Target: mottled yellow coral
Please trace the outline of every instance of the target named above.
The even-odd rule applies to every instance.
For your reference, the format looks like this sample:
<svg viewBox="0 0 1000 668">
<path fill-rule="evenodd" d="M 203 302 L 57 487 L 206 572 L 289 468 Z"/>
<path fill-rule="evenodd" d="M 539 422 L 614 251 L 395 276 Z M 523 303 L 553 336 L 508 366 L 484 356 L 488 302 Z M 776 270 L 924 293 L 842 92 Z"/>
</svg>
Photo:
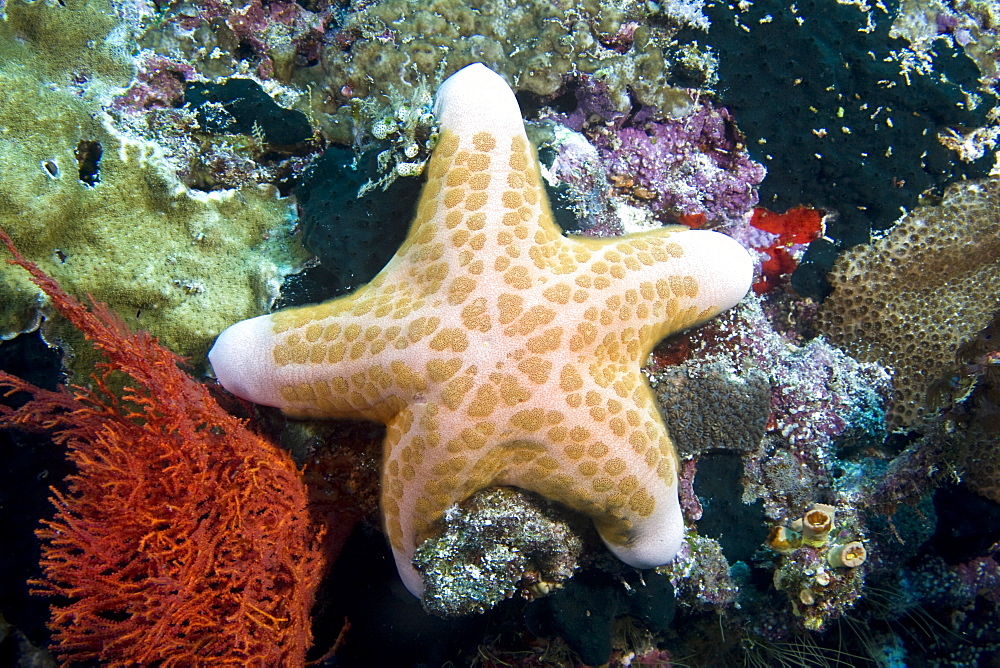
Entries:
<svg viewBox="0 0 1000 668">
<path fill-rule="evenodd" d="M 232 322 L 264 312 L 276 296 L 283 277 L 303 265 L 307 256 L 292 234 L 295 211 L 292 200 L 279 198 L 273 186 L 206 192 L 186 188 L 167 165 L 161 148 L 152 142 L 132 139 L 117 131 L 104 109 L 113 94 L 129 83 L 134 67 L 127 49 L 129 28 L 106 0 L 62 0 L 57 3 L 10 0 L 0 32 L 0 223 L 24 253 L 75 295 L 89 294 L 108 304 L 132 326 L 150 331 L 175 352 L 195 358 L 203 356 L 215 336 Z M 0 263 L 0 338 L 10 338 L 37 325 L 44 296 L 19 271 Z M 76 336 L 71 328 L 58 328 L 53 337 Z"/>
<path fill-rule="evenodd" d="M 548 0 L 521 0 L 517 2 L 456 2 L 452 0 L 386 0 L 365 5 L 346 16 L 341 30 L 354 36 L 350 49 L 329 47 L 322 54 L 322 67 L 331 90 L 349 90 L 350 96 L 328 96 L 317 109 L 322 129 L 334 140 L 351 141 L 352 119 L 357 119 L 359 108 L 377 100 L 380 106 L 386 99 L 405 99 L 420 104 L 421 80 L 434 81 L 440 73 L 449 74 L 470 63 L 481 61 L 508 75 L 517 90 L 544 96 L 555 95 L 563 86 L 563 77 L 572 73 L 585 73 L 603 81 L 613 102 L 623 111 L 629 108 L 631 96 L 664 110 L 691 103 L 686 91 L 666 85 L 671 62 L 663 53 L 683 19 L 658 16 L 659 5 L 638 0 L 555 2 Z M 705 19 L 693 12 L 689 19 L 700 25 Z M 630 44 L 624 53 L 614 48 L 617 43 Z M 411 106 L 396 103 L 397 112 Z"/>
</svg>

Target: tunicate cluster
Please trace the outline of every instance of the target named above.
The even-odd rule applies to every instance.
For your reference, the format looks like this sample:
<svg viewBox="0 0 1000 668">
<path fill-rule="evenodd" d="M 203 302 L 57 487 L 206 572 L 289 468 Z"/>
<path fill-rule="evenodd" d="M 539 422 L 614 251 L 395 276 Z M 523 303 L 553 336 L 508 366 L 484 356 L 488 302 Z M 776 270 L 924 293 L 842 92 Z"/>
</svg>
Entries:
<svg viewBox="0 0 1000 668">
<path fill-rule="evenodd" d="M 856 515 L 847 507 L 838 527 L 836 506 L 816 502 L 800 517 L 787 524 L 773 526 L 766 542 L 767 547 L 780 555 L 773 577 L 774 586 L 788 595 L 794 613 L 808 630 L 821 630 L 829 620 L 838 617 L 860 597 L 863 580 L 863 569 L 859 568 L 867 559 L 867 550 L 858 535 Z"/>
</svg>

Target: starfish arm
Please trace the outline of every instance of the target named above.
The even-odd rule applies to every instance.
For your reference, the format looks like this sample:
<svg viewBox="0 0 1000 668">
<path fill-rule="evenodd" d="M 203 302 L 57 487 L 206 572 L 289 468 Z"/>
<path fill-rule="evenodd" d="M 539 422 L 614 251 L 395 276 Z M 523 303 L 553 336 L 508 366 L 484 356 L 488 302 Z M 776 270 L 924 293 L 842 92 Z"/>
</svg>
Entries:
<svg viewBox="0 0 1000 668">
<path fill-rule="evenodd" d="M 600 305 L 598 319 L 604 330 L 638 333 L 641 342 L 639 353 L 632 358 L 641 364 L 654 346 L 665 336 L 700 324 L 736 305 L 747 293 L 753 276 L 753 262 L 746 250 L 736 241 L 718 232 L 672 226 L 610 239 L 571 237 L 565 241 L 587 248 L 590 252 L 575 280 L 577 286 L 597 291 L 600 297 L 587 303 Z"/>
<path fill-rule="evenodd" d="M 635 365 L 600 365 L 589 368 L 566 365 L 559 377 L 559 389 L 548 394 L 559 399 L 544 402 L 545 409 L 520 410 L 520 415 L 533 414 L 529 421 L 517 416 L 507 424 L 522 428 L 515 440 L 526 453 L 519 456 L 507 455 L 495 476 L 498 484 L 512 485 L 533 491 L 590 516 L 608 548 L 627 563 L 643 569 L 668 563 L 679 547 L 685 529 L 677 494 L 677 459 L 649 386 Z"/>
<path fill-rule="evenodd" d="M 426 382 L 403 361 L 411 341 L 418 341 L 428 333 L 427 318 L 398 319 L 385 327 L 372 323 L 362 325 L 356 311 L 371 310 L 374 298 L 367 295 L 374 290 L 363 290 L 351 296 L 312 306 L 290 309 L 240 322 L 223 332 L 209 353 L 209 359 L 220 383 L 235 395 L 253 402 L 276 407 L 292 417 L 363 418 L 384 422 L 390 418 L 416 393 L 426 389 Z M 378 364 L 371 361 L 378 354 Z"/>
<path fill-rule="evenodd" d="M 421 577 L 412 564 L 413 557 L 418 541 L 414 536 L 415 530 L 414 521 L 427 522 L 426 510 L 424 516 L 418 516 L 415 504 L 417 493 L 413 482 L 417 476 L 417 470 L 426 461 L 427 438 L 417 432 L 414 426 L 434 417 L 428 415 L 423 407 L 403 409 L 388 425 L 384 445 L 384 456 L 381 491 L 381 505 L 385 529 L 399 574 L 406 588 L 417 597 L 421 596 L 424 588 Z M 432 441 L 432 447 L 439 444 Z"/>
<path fill-rule="evenodd" d="M 610 551 L 623 561 L 637 568 L 649 568 L 662 565 L 672 560 L 683 540 L 684 522 L 679 503 L 677 476 L 678 464 L 675 449 L 667 434 L 652 393 L 644 377 L 632 370 L 623 373 L 623 378 L 611 385 L 614 391 L 605 405 L 625 404 L 620 414 L 604 416 L 600 411 L 590 411 L 592 429 L 598 436 L 607 438 L 614 446 L 612 453 L 601 462 L 601 477 L 595 477 L 588 491 L 592 499 L 600 487 L 605 489 L 603 512 L 593 518 L 599 533 Z M 632 387 L 628 397 L 622 398 L 622 387 Z"/>
<path fill-rule="evenodd" d="M 275 341 L 270 315 L 255 318 L 239 322 L 225 330 L 217 339 L 208 356 L 217 380 L 231 393 L 246 400 L 272 406 L 280 406 L 283 402 L 273 378 L 277 367 L 272 354 Z"/>
</svg>

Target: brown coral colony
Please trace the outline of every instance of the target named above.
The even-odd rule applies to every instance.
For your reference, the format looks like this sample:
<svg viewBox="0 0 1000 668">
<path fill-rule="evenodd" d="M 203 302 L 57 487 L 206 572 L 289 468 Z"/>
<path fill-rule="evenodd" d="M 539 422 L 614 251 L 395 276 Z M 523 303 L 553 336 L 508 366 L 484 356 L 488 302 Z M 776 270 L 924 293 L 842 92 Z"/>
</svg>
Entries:
<svg viewBox="0 0 1000 668">
<path fill-rule="evenodd" d="M 960 182 L 949 186 L 939 206 L 919 207 L 904 217 L 888 234 L 869 245 L 855 247 L 838 258 L 829 277 L 835 291 L 825 300 L 818 314 L 818 329 L 835 344 L 861 360 L 881 363 L 893 371 L 894 395 L 887 419 L 893 428 L 916 427 L 927 414 L 928 391 L 952 369 L 960 347 L 988 325 L 997 306 L 1000 272 L 1000 180 L 992 179 L 979 182 Z"/>
</svg>

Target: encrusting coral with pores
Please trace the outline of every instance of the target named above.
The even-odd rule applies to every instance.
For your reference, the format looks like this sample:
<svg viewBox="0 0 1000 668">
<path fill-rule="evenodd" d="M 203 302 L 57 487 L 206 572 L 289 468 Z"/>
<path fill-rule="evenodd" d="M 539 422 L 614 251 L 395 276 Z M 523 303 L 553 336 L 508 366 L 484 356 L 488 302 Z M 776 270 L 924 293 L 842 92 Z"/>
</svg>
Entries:
<svg viewBox="0 0 1000 668">
<path fill-rule="evenodd" d="M 416 545 L 429 537 L 446 508 L 489 486 L 511 485 L 543 494 L 591 517 L 609 549 L 630 565 L 649 568 L 670 561 L 682 540 L 683 523 L 677 499 L 677 457 L 639 367 L 664 335 L 700 323 L 737 303 L 749 289 L 753 267 L 747 252 L 734 240 L 715 232 L 668 228 L 605 240 L 564 237 L 554 223 L 513 92 L 499 75 L 476 63 L 445 80 L 435 99 L 441 137 L 428 166 L 428 176 L 409 235 L 397 254 L 373 281 L 353 294 L 311 307 L 293 309 L 239 323 L 221 334 L 209 357 L 222 385 L 240 397 L 278 407 L 293 416 L 366 418 L 387 423 L 381 506 L 398 570 L 410 591 L 419 595 L 424 585 L 411 562 Z"/>
<path fill-rule="evenodd" d="M 13 0 L 0 4 L 0 114 L 0 171 L 0 222 L 23 253 L 74 295 L 90 294 L 111 307 L 134 328 L 148 331 L 177 353 L 200 361 L 216 335 L 233 322 L 265 312 L 277 296 L 283 278 L 301 268 L 308 257 L 291 230 L 296 217 L 293 203 L 271 186 L 248 185 L 240 189 L 206 192 L 185 186 L 175 173 L 160 144 L 131 136 L 105 112 L 112 93 L 127 85 L 135 67 L 121 43 L 133 28 L 118 19 L 112 3 L 101 0 L 65 0 L 57 4 Z M 40 291 L 17 269 L 0 264 L 0 340 L 37 327 L 40 313 L 54 315 Z M 74 329 L 53 316 L 44 324 L 47 341 L 76 342 Z M 85 380 L 89 369 L 82 344 L 72 364 Z"/>
<path fill-rule="evenodd" d="M 919 207 L 908 213 L 884 236 L 867 245 L 856 246 L 839 257 L 829 277 L 835 291 L 823 304 L 818 315 L 819 331 L 862 361 L 876 361 L 893 369 L 894 398 L 887 421 L 895 428 L 914 427 L 933 412 L 927 392 L 950 373 L 960 347 L 989 324 L 1000 300 L 1000 179 L 993 178 L 981 181 L 963 181 L 949 186 L 939 205 Z"/>
</svg>

